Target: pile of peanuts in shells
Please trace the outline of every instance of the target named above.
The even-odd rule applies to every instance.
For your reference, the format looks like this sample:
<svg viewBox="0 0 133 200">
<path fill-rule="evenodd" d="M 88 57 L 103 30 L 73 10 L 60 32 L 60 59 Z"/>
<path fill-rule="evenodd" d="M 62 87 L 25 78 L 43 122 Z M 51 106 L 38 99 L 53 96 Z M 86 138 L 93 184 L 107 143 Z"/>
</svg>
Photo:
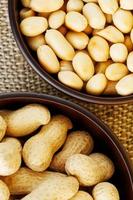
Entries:
<svg viewBox="0 0 133 200">
<path fill-rule="evenodd" d="M 37 58 L 40 64 L 44 69 L 46 71 L 51 74 L 57 74 L 58 80 L 65 85 L 71 88 L 93 95 L 121 95 L 123 96 L 133 94 L 133 0 L 66 0 L 68 1 L 60 0 L 22 0 L 23 9 L 20 12 L 20 18 L 21 20 L 20 27 L 22 34 L 26 37 L 27 43 L 31 49 L 37 53 Z"/>
<path fill-rule="evenodd" d="M 120 200 L 120 197 L 118 189 L 110 180 L 114 175 L 116 170 L 113 161 L 106 155 L 100 152 L 94 152 L 94 146 L 96 147 L 95 141 L 91 135 L 85 130 L 77 130 L 69 117 L 60 114 L 51 116 L 49 109 L 43 105 L 37 104 L 29 104 L 15 110 L 0 110 L 0 187 L 0 200 L 14 200 L 18 199 L 25 200 Z"/>
</svg>

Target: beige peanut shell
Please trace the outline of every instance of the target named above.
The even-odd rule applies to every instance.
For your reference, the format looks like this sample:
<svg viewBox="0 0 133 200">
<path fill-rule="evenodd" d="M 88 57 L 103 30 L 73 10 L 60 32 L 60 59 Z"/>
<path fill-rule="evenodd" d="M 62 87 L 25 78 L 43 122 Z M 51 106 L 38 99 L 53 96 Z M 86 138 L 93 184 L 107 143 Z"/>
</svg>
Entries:
<svg viewBox="0 0 133 200">
<path fill-rule="evenodd" d="M 42 125 L 44 125 L 48 123 L 50 119 L 50 113 L 48 109 L 44 106 L 37 104 L 29 104 L 17 110 L 13 111 L 9 111 L 1 110 L 0 113 L 3 117 L 7 123 L 7 128 L 6 135 L 12 136 L 15 137 L 19 137 L 27 135 L 31 133 L 41 126 Z"/>
<path fill-rule="evenodd" d="M 20 143 L 17 139 L 13 138 L 5 138 L 0 144 L 0 175 L 3 176 L 8 176 L 14 173 L 20 168 L 21 164 L 21 152 L 22 148 Z"/>
<path fill-rule="evenodd" d="M 23 158 L 25 162 L 26 165 L 33 170 L 38 171 L 42 171 L 46 170 L 49 166 L 52 160 L 52 158 L 54 154 L 64 143 L 67 136 L 67 131 L 72 128 L 72 124 L 69 118 L 66 117 L 62 115 L 56 115 L 58 116 L 54 116 L 48 125 L 43 126 L 39 133 L 28 140 L 27 140 L 23 148 Z"/>
<path fill-rule="evenodd" d="M 79 184 L 76 178 L 62 174 L 53 172 L 45 172 L 46 175 L 42 183 L 34 190 L 29 194 L 23 198 L 21 199 L 24 200 L 44 200 L 44 196 L 45 198 L 45 200 L 54 200 L 52 199 L 61 200 L 65 200 L 70 199 L 77 193 L 79 188 Z"/>
<path fill-rule="evenodd" d="M 85 154 L 89 154 L 93 149 L 94 143 L 92 138 L 88 132 L 82 131 L 75 131 L 69 134 L 65 143 L 62 150 L 54 156 L 51 164 L 50 167 L 53 170 L 61 172 L 65 172 L 65 165 L 66 161 L 71 155 L 79 153 Z"/>
<path fill-rule="evenodd" d="M 6 184 L 1 180 L 0 181 L 0 200 L 9 200 L 10 193 L 8 188 Z"/>
<path fill-rule="evenodd" d="M 94 154 L 90 154 L 89 156 L 81 154 L 77 154 L 70 156 L 66 162 L 65 168 L 67 173 L 67 174 L 75 176 L 79 180 L 80 184 L 80 185 L 87 186 L 92 186 L 103 181 L 110 179 L 114 173 L 114 165 L 112 161 L 106 156 L 104 154 L 98 153 L 92 153 Z"/>
</svg>

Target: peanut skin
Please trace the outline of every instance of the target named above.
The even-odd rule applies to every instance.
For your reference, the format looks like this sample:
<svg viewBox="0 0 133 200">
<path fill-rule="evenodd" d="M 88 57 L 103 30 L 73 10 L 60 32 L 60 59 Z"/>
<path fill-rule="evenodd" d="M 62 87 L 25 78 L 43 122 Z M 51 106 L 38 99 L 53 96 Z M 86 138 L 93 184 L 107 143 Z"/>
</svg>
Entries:
<svg viewBox="0 0 133 200">
<path fill-rule="evenodd" d="M 36 135 L 30 138 L 25 144 L 23 148 L 23 158 L 25 162 L 26 165 L 30 168 L 35 171 L 41 171 L 39 172 L 46 170 L 49 166 L 52 160 L 54 154 L 64 143 L 66 139 L 67 135 L 67 131 L 72 128 L 72 124 L 69 118 L 66 117 L 62 115 L 56 115 L 58 116 L 54 116 L 48 125 L 42 127 L 41 131 Z"/>
<path fill-rule="evenodd" d="M 94 144 L 93 141 L 93 140 L 89 133 L 84 131 L 75 131 L 69 134 L 65 143 L 62 150 L 53 157 L 53 160 L 50 166 L 51 169 L 57 171 L 61 172 L 65 172 L 65 165 L 66 161 L 71 155 L 79 153 L 85 154 L 89 154 L 93 149 Z"/>
<path fill-rule="evenodd" d="M 0 144 L 0 175 L 3 176 L 8 176 L 14 173 L 20 168 L 21 162 L 21 152 L 22 148 L 20 143 L 17 139 L 13 138 L 5 138 Z"/>
<path fill-rule="evenodd" d="M 50 113 L 48 109 L 44 106 L 37 104 L 29 104 L 15 111 L 1 111 L 0 113 L 4 118 L 7 123 L 7 128 L 6 135 L 12 136 L 15 137 L 19 137 L 27 135 L 31 133 L 36 130 L 39 126 L 44 125 L 48 123 L 50 119 Z"/>
<path fill-rule="evenodd" d="M 79 188 L 79 184 L 76 178 L 62 174 L 53 172 L 45 172 L 46 175 L 42 183 L 34 190 L 29 194 L 20 200 L 54 200 L 52 199 L 61 200 L 66 200 L 70 199 L 77 193 Z"/>
<path fill-rule="evenodd" d="M 76 176 L 82 186 L 92 186 L 103 181 L 107 180 L 111 178 L 114 172 L 114 165 L 112 161 L 106 156 L 104 154 L 98 153 L 92 153 L 94 154 L 90 154 L 89 156 L 81 154 L 77 154 L 70 156 L 66 162 L 65 168 L 67 173 L 67 174 L 71 175 Z"/>
</svg>

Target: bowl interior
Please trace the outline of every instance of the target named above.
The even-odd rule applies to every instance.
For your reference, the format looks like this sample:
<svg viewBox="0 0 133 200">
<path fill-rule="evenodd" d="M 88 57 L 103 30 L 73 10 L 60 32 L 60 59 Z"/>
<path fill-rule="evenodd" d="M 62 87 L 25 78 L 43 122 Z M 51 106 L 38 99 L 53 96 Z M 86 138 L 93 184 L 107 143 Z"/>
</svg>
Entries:
<svg viewBox="0 0 133 200">
<path fill-rule="evenodd" d="M 35 52 L 31 51 L 26 43 L 24 36 L 22 36 L 22 35 L 19 28 L 19 21 L 20 23 L 19 16 L 19 12 L 22 6 L 21 5 L 20 1 L 16 0 L 11 0 L 13 1 L 8 0 L 9 6 L 9 14 L 11 26 L 14 34 L 15 39 L 18 45 L 18 46 L 26 59 L 32 68 L 45 80 L 50 84 L 61 91 L 67 94 L 76 98 L 84 101 L 93 103 L 110 104 L 117 104 L 124 103 L 133 102 L 133 95 L 127 96 L 112 96 L 114 97 L 108 96 L 95 96 L 87 94 L 86 93 L 77 91 L 66 86 L 57 80 L 57 76 L 55 75 L 51 75 L 44 70 L 39 63 Z"/>
<path fill-rule="evenodd" d="M 45 95 L 34 94 L 30 94 L 24 93 L 26 94 L 19 94 L 1 95 L 0 98 L 0 109 L 7 108 L 11 109 L 15 109 L 26 104 L 33 103 L 39 103 L 48 106 L 52 114 L 59 114 L 57 113 L 63 114 L 69 117 L 73 122 L 76 131 L 77 130 L 85 130 L 89 132 L 92 136 L 94 139 L 95 143 L 95 147 L 94 151 L 104 153 L 110 157 L 113 161 L 115 165 L 116 169 L 115 174 L 111 180 L 110 181 L 114 183 L 117 187 L 120 193 L 121 199 L 122 200 L 132 200 L 133 194 L 133 176 L 132 172 L 131 165 L 123 148 L 116 137 L 113 134 L 107 126 L 103 124 L 100 120 L 91 113 L 72 103 L 61 99 L 56 97 L 53 97 Z"/>
</svg>

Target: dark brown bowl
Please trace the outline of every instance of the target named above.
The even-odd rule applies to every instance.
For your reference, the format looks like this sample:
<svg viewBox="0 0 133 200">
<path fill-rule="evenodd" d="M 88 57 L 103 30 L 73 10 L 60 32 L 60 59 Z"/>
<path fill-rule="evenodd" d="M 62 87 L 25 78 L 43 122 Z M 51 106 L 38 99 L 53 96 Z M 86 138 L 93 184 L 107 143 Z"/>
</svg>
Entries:
<svg viewBox="0 0 133 200">
<path fill-rule="evenodd" d="M 52 113 L 58 113 L 63 114 L 69 117 L 73 122 L 75 128 L 80 130 L 82 129 L 86 130 L 91 133 L 92 137 L 94 138 L 95 144 L 95 151 L 104 153 L 110 157 L 113 161 L 115 165 L 116 169 L 115 175 L 113 177 L 110 181 L 116 185 L 120 193 L 121 200 L 133 200 L 133 175 L 132 166 L 126 153 L 122 146 L 115 135 L 112 132 L 106 125 L 90 112 L 86 110 L 75 104 L 57 97 L 40 94 L 32 93 L 9 93 L 11 94 L 6 94 L 0 95 L 0 109 L 6 108 L 13 109 L 17 108 L 26 104 L 33 103 L 39 103 L 48 106 Z"/>
<path fill-rule="evenodd" d="M 27 45 L 24 38 L 21 33 L 19 27 L 19 13 L 21 6 L 21 5 L 20 1 L 16 0 L 8 0 L 9 10 L 9 16 L 11 25 L 15 40 L 16 40 L 17 44 L 23 55 L 29 64 L 40 76 L 41 77 L 50 84 L 57 89 L 66 94 L 81 100 L 88 102 L 102 104 L 119 104 L 133 102 L 133 95 L 127 96 L 112 96 L 114 97 L 108 96 L 95 96 L 83 93 L 70 88 L 64 85 L 60 82 L 53 76 L 48 73 L 42 68 L 37 60 L 36 54 L 32 52 Z"/>
</svg>

